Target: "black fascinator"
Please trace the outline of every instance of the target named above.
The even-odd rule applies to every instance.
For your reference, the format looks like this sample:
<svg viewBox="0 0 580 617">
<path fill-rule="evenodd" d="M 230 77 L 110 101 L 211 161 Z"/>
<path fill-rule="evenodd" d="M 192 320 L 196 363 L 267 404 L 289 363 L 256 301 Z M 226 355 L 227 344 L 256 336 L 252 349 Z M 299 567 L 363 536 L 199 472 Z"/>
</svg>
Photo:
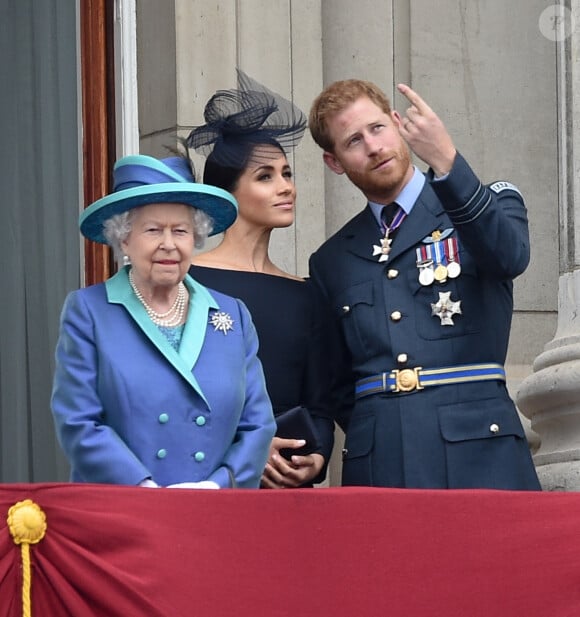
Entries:
<svg viewBox="0 0 580 617">
<path fill-rule="evenodd" d="M 286 152 L 296 146 L 305 132 L 307 121 L 305 114 L 291 102 L 260 84 L 237 68 L 238 89 L 224 90 L 217 91 L 206 104 L 204 112 L 205 125 L 194 128 L 186 139 L 187 146 L 225 167 L 239 168 L 246 165 L 249 153 L 258 145 L 271 144 L 278 145 Z M 267 155 L 264 149 L 257 149 L 252 158 L 260 158 Z"/>
</svg>

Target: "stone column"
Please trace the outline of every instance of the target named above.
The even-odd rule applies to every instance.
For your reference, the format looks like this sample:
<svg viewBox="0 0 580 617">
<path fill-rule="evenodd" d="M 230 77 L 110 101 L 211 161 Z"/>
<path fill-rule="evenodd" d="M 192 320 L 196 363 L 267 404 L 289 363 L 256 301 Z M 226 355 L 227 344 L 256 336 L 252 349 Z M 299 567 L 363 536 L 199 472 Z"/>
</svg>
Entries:
<svg viewBox="0 0 580 617">
<path fill-rule="evenodd" d="M 559 285 L 559 304 L 558 327 L 555 338 L 545 346 L 545 351 L 537 357 L 533 365 L 534 373 L 524 380 L 518 392 L 517 401 L 520 411 L 530 418 L 532 429 L 540 436 L 540 446 L 534 458 L 541 484 L 545 490 L 580 490 L 580 316 L 577 311 L 580 301 L 580 270 L 561 275 Z"/>
<path fill-rule="evenodd" d="M 517 395 L 517 402 L 521 412 L 531 420 L 531 427 L 540 437 L 540 446 L 534 457 L 539 477 L 544 490 L 580 491 L 580 291 L 580 238 L 574 221 L 580 206 L 580 178 L 579 174 L 580 158 L 574 146 L 576 135 L 580 137 L 578 114 L 574 104 L 575 94 L 580 84 L 580 71 L 578 67 L 578 57 L 580 38 L 573 25 L 580 23 L 580 2 L 572 0 L 572 10 L 565 7 L 564 2 L 550 6 L 540 16 L 539 25 L 543 35 L 556 46 L 557 58 L 559 158 L 560 270 L 558 298 L 558 323 L 555 335 L 533 363 L 533 373 L 522 382 Z M 556 216 L 556 198 L 551 206 Z"/>
</svg>

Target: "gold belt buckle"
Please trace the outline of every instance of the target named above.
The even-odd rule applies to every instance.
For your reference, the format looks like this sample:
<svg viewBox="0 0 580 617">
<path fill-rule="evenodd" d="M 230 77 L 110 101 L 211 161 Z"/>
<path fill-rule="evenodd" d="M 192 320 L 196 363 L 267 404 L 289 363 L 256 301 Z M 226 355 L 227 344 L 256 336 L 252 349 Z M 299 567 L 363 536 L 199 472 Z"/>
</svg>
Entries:
<svg viewBox="0 0 580 617">
<path fill-rule="evenodd" d="M 394 374 L 395 382 L 395 387 L 391 392 L 410 392 L 416 390 L 420 390 L 425 388 L 420 383 L 420 377 L 419 372 L 423 367 L 417 367 L 413 369 L 395 369 L 391 372 Z"/>
</svg>

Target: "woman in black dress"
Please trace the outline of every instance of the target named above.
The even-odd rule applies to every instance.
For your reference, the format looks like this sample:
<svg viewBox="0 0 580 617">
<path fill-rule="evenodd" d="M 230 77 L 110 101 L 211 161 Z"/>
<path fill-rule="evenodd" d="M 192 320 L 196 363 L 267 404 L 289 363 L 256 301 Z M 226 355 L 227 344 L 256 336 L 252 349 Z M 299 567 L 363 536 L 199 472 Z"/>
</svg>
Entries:
<svg viewBox="0 0 580 617">
<path fill-rule="evenodd" d="M 330 360 L 327 355 L 330 343 L 323 303 L 318 300 L 314 287 L 306 280 L 285 272 L 273 263 L 269 255 L 270 236 L 273 229 L 293 225 L 296 191 L 286 151 L 298 143 L 306 127 L 306 117 L 293 104 L 238 71 L 238 90 L 218 91 L 207 103 L 204 115 L 207 124 L 194 129 L 187 139 L 188 146 L 205 155 L 204 183 L 214 185 L 233 193 L 239 204 L 238 217 L 216 248 L 196 256 L 189 273 L 202 284 L 241 299 L 250 310 L 260 341 L 259 356 L 263 364 L 267 387 L 276 416 L 296 406 L 306 406 L 315 426 L 319 442 L 315 452 L 305 455 L 290 453 L 304 445 L 301 434 L 294 439 L 274 438 L 260 485 L 265 488 L 304 487 L 323 480 L 332 449 L 334 425 L 330 407 Z"/>
</svg>

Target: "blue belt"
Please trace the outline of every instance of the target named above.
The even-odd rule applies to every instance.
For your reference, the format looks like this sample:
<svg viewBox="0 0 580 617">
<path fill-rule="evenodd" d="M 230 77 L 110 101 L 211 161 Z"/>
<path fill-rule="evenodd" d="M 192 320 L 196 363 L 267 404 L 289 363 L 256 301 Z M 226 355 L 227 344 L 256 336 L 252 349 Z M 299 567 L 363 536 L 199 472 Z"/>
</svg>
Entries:
<svg viewBox="0 0 580 617">
<path fill-rule="evenodd" d="M 390 393 L 411 392 L 423 389 L 428 386 L 436 386 L 480 381 L 497 380 L 506 381 L 505 370 L 502 365 L 495 363 L 482 363 L 431 369 L 425 369 L 421 367 L 401 369 L 397 369 L 368 377 L 358 380 L 355 385 L 355 395 L 357 399 L 374 394 L 386 392 Z"/>
</svg>

